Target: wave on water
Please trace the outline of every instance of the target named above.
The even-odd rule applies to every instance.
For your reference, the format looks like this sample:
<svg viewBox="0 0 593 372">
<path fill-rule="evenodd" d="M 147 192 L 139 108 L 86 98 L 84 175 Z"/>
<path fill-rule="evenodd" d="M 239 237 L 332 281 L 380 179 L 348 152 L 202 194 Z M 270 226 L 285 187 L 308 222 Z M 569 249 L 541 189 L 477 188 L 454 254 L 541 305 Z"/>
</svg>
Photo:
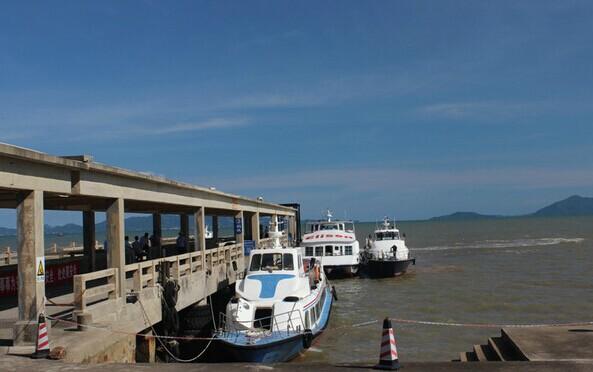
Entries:
<svg viewBox="0 0 593 372">
<path fill-rule="evenodd" d="M 504 240 L 488 240 L 469 243 L 465 244 L 459 243 L 453 246 L 433 246 L 418 248 L 410 248 L 411 251 L 437 251 L 450 250 L 473 249 L 486 249 L 509 248 L 535 247 L 540 246 L 548 246 L 566 243 L 581 244 L 584 240 L 584 238 L 541 238 L 537 239 L 526 239 Z"/>
</svg>

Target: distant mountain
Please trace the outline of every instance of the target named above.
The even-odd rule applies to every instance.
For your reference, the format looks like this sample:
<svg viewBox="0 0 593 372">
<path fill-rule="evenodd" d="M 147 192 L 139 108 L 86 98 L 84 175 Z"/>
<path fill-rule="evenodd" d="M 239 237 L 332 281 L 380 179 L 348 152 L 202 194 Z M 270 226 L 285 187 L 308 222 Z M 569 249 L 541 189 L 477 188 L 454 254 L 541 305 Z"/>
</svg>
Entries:
<svg viewBox="0 0 593 372">
<path fill-rule="evenodd" d="M 491 215 L 485 215 L 473 212 L 456 212 L 451 214 L 442 216 L 434 217 L 429 220 L 434 221 L 451 221 L 472 220 L 491 219 L 496 218 L 500 218 L 503 216 Z"/>
<path fill-rule="evenodd" d="M 78 234 L 82 232 L 82 228 L 80 225 L 74 224 L 65 224 L 67 225 L 55 226 L 45 225 L 44 228 L 45 234 Z"/>
<path fill-rule="evenodd" d="M 593 197 L 583 197 L 575 195 L 566 199 L 554 203 L 539 210 L 532 214 L 532 216 L 544 217 L 563 216 L 580 216 L 593 215 Z"/>
</svg>

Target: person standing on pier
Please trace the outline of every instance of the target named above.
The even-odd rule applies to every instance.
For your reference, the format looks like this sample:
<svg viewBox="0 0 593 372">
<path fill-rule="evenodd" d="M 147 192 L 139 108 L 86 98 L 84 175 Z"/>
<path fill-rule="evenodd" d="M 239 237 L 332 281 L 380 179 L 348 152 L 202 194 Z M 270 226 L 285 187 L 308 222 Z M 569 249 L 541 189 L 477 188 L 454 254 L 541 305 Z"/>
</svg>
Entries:
<svg viewBox="0 0 593 372">
<path fill-rule="evenodd" d="M 186 237 L 184 233 L 180 232 L 177 238 L 176 242 L 177 254 L 182 254 L 187 253 L 187 244 L 188 242 Z"/>
<path fill-rule="evenodd" d="M 134 237 L 134 241 L 132 244 L 133 251 L 137 261 L 142 261 L 143 255 L 142 245 L 140 241 L 138 236 L 136 236 Z"/>
<path fill-rule="evenodd" d="M 146 231 L 140 240 L 141 251 L 142 249 L 143 253 L 143 257 L 144 255 L 148 257 L 151 245 L 150 238 L 149 240 L 149 235 Z"/>
<path fill-rule="evenodd" d="M 129 240 L 129 236 L 125 236 L 125 240 L 124 244 L 125 248 L 125 260 L 126 264 L 128 264 L 136 262 L 135 257 L 135 253 L 133 248 L 132 245 Z"/>
</svg>

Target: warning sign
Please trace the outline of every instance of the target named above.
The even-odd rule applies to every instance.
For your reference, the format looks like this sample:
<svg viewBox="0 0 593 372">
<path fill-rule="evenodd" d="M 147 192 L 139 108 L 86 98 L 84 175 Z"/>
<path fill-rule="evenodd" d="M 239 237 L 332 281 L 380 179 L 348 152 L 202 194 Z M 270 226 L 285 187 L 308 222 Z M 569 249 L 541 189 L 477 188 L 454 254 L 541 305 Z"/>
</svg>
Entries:
<svg viewBox="0 0 593 372">
<path fill-rule="evenodd" d="M 36 278 L 37 282 L 44 282 L 45 280 L 45 257 L 43 256 L 41 257 L 36 257 Z"/>
</svg>

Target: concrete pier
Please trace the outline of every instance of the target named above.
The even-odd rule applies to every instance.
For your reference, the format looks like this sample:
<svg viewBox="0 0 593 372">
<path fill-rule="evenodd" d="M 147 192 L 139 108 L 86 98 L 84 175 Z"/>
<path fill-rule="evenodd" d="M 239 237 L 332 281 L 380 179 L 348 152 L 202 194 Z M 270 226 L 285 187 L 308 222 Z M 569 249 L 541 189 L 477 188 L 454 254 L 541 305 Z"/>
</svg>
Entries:
<svg viewBox="0 0 593 372">
<path fill-rule="evenodd" d="M 16 302 L 17 306 L 0 311 L 0 343 L 0 352 L 33 347 L 36 337 L 38 314 L 43 312 L 55 319 L 49 332 L 50 347 L 63 346 L 66 351 L 66 360 L 72 362 L 135 362 L 137 346 L 146 349 L 141 336 L 161 321 L 161 288 L 158 283 L 159 271 L 166 270 L 179 287 L 176 310 L 180 311 L 191 306 L 204 303 L 207 297 L 233 283 L 244 267 L 245 218 L 251 215 L 252 232 L 259 229 L 259 217 L 277 215 L 288 217 L 296 216 L 293 208 L 230 194 L 206 188 L 96 163 L 88 156 L 59 157 L 0 143 L 0 208 L 16 209 L 18 238 L 17 257 L 18 265 L 11 264 L 11 252 L 2 268 L 3 272 L 14 270 L 19 282 L 14 297 L 8 303 Z M 44 210 L 80 211 L 83 219 L 83 241 L 81 249 L 71 248 L 74 266 L 63 266 L 62 258 L 57 258 L 56 279 L 71 278 L 59 295 L 46 299 L 46 276 L 39 272 L 39 262 L 45 260 L 44 237 Z M 187 253 L 178 253 L 174 241 L 168 243 L 166 251 L 153 246 L 146 261 L 126 263 L 124 240 L 126 213 L 143 213 L 153 216 L 153 242 L 160 247 L 163 243 L 161 215 L 166 214 L 179 215 L 180 232 L 191 238 Z M 106 212 L 106 245 L 100 252 L 96 243 L 95 212 Z M 218 217 L 233 218 L 236 226 L 233 238 L 219 242 Z M 205 238 L 206 216 L 212 217 L 215 239 Z M 99 271 L 99 251 L 107 264 Z M 190 214 L 194 216 L 195 226 L 189 226 Z M 257 236 L 254 244 L 266 243 Z M 76 327 L 76 321 L 90 327 Z M 137 300 L 126 301 L 131 294 Z"/>
</svg>

